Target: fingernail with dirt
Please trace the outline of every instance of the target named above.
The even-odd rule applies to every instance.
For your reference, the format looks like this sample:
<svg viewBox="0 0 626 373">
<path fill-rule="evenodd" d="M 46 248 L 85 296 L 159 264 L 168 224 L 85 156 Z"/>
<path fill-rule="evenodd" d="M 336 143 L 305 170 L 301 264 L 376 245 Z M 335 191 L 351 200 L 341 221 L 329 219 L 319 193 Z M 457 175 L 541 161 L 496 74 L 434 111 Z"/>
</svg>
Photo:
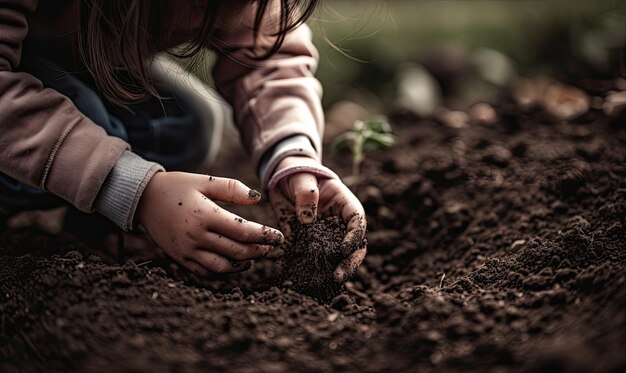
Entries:
<svg viewBox="0 0 626 373">
<path fill-rule="evenodd" d="M 315 221 L 315 214 L 312 209 L 304 209 L 299 212 L 299 219 L 302 224 L 309 224 Z"/>
<path fill-rule="evenodd" d="M 251 199 L 256 199 L 261 197 L 261 193 L 256 190 L 252 189 L 250 189 L 248 193 L 248 198 Z"/>
<path fill-rule="evenodd" d="M 263 226 L 262 231 L 262 236 L 258 243 L 264 245 L 277 246 L 283 244 L 285 239 L 283 234 L 279 231 L 275 229 L 267 227 L 268 226 Z"/>
</svg>

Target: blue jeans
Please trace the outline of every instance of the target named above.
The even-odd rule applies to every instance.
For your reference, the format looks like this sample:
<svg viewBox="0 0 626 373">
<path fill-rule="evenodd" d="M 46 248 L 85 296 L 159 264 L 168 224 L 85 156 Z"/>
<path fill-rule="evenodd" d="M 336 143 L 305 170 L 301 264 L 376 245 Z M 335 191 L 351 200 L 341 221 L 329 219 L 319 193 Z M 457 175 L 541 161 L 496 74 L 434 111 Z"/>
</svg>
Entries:
<svg viewBox="0 0 626 373">
<path fill-rule="evenodd" d="M 166 169 L 190 171 L 198 167 L 208 152 L 209 142 L 203 131 L 203 125 L 191 106 L 162 87 L 156 87 L 162 99 L 151 98 L 144 102 L 130 105 L 126 108 L 117 107 L 105 101 L 91 88 L 90 78 L 87 74 L 63 72 L 43 60 L 38 63 L 24 66 L 23 70 L 40 79 L 45 86 L 53 89 L 70 98 L 78 109 L 95 123 L 103 128 L 109 135 L 119 137 L 130 143 L 134 152 L 146 159 L 162 164 Z M 40 189 L 22 183 L 0 172 L 0 212 L 13 213 L 21 210 L 53 208 L 62 205 L 63 201 L 57 197 Z"/>
</svg>

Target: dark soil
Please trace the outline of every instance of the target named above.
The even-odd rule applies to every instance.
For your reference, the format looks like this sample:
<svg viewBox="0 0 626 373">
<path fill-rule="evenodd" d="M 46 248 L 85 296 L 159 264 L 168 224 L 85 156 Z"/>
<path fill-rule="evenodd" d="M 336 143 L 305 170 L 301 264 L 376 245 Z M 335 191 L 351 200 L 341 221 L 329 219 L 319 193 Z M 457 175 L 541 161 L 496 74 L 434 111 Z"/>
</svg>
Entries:
<svg viewBox="0 0 626 373">
<path fill-rule="evenodd" d="M 345 286 L 345 291 L 326 305 L 287 287 L 275 287 L 278 257 L 271 256 L 257 262 L 253 270 L 236 276 L 199 279 L 158 254 L 129 253 L 131 261 L 121 265 L 68 236 L 52 237 L 33 232 L 3 232 L 0 241 L 0 371 L 42 370 L 213 370 L 274 372 L 347 370 L 352 371 L 626 371 L 626 126 L 594 111 L 573 123 L 557 123 L 540 113 L 524 114 L 506 103 L 497 107 L 503 121 L 495 125 L 453 129 L 434 122 L 419 120 L 409 113 L 397 113 L 391 117 L 398 145 L 387 151 L 375 153 L 365 160 L 362 182 L 354 187 L 368 214 L 369 253 L 362 267 Z M 349 167 L 349 157 L 337 157 L 334 167 L 345 175 Z M 271 223 L 266 208 L 263 215 L 245 217 Z"/>
<path fill-rule="evenodd" d="M 333 273 L 342 260 L 352 253 L 346 251 L 340 246 L 347 232 L 346 224 L 338 217 L 327 217 L 310 224 L 299 224 L 296 220 L 292 223 L 294 235 L 293 242 L 286 246 L 281 280 L 292 286 L 294 290 L 314 298 L 321 302 L 328 302 L 340 293 L 342 285 L 334 280 Z"/>
</svg>

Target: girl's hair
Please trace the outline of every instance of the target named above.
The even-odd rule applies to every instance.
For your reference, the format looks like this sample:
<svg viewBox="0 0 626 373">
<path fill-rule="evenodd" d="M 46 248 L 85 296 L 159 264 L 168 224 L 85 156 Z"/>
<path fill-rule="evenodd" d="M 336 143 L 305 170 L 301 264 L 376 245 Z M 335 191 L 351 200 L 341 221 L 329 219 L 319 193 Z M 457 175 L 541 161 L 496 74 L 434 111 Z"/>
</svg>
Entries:
<svg viewBox="0 0 626 373">
<path fill-rule="evenodd" d="M 79 51 L 83 63 L 92 76 L 96 87 L 111 103 L 122 106 L 141 101 L 158 94 L 146 70 L 146 63 L 154 52 L 164 49 L 173 36 L 177 22 L 163 22 L 173 15 L 168 13 L 170 6 L 181 8 L 186 6 L 197 12 L 203 11 L 202 21 L 197 31 L 182 48 L 170 53 L 179 58 L 189 58 L 195 56 L 208 46 L 218 49 L 219 40 L 215 39 L 216 26 L 221 9 L 237 7 L 242 9 L 254 3 L 256 10 L 253 27 L 254 35 L 258 45 L 264 45 L 259 54 L 257 46 L 254 59 L 267 59 L 279 50 L 283 43 L 287 34 L 309 18 L 317 6 L 318 0 L 191 0 L 187 1 L 159 0 L 81 0 L 80 12 Z M 270 35 L 273 40 L 272 44 L 259 43 L 264 19 L 275 6 L 279 6 L 277 24 Z M 235 16 L 242 13 L 234 11 Z"/>
</svg>

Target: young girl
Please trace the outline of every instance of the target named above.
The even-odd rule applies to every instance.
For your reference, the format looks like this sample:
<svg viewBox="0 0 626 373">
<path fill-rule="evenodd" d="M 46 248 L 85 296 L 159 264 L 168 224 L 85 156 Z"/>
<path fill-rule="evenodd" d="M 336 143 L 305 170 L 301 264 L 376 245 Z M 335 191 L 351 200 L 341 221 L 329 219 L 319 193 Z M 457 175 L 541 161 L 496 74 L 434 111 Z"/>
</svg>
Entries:
<svg viewBox="0 0 626 373">
<path fill-rule="evenodd" d="M 321 140 L 323 125 L 319 83 L 313 76 L 318 59 L 304 20 L 313 12 L 317 1 L 277 0 L 197 0 L 193 1 L 115 0 L 0 0 L 0 197 L 0 208 L 10 213 L 58 206 L 55 195 L 85 212 L 99 212 L 127 231 L 141 224 L 157 245 L 178 262 L 199 275 L 242 271 L 250 267 L 250 261 L 265 254 L 284 239 L 282 232 L 251 222 L 247 222 L 218 206 L 214 200 L 252 206 L 260 201 L 260 194 L 235 180 L 173 170 L 189 170 L 198 167 L 216 144 L 211 138 L 220 124 L 206 112 L 212 110 L 209 99 L 202 105 L 179 92 L 186 90 L 158 83 L 149 72 L 155 70 L 154 55 L 186 42 L 176 50 L 178 57 L 189 58 L 208 48 L 218 56 L 213 73 L 218 92 L 231 104 L 242 141 L 268 194 L 282 231 L 289 236 L 289 219 L 296 218 L 302 223 L 312 223 L 320 213 L 341 216 L 349 226 L 344 245 L 361 242 L 365 233 L 365 216 L 361 204 L 333 172 L 320 164 Z M 344 260 L 335 271 L 336 281 L 344 281 L 362 261 L 367 248 L 362 247 Z M 18 218 L 8 219 L 8 226 L 20 226 Z"/>
</svg>

